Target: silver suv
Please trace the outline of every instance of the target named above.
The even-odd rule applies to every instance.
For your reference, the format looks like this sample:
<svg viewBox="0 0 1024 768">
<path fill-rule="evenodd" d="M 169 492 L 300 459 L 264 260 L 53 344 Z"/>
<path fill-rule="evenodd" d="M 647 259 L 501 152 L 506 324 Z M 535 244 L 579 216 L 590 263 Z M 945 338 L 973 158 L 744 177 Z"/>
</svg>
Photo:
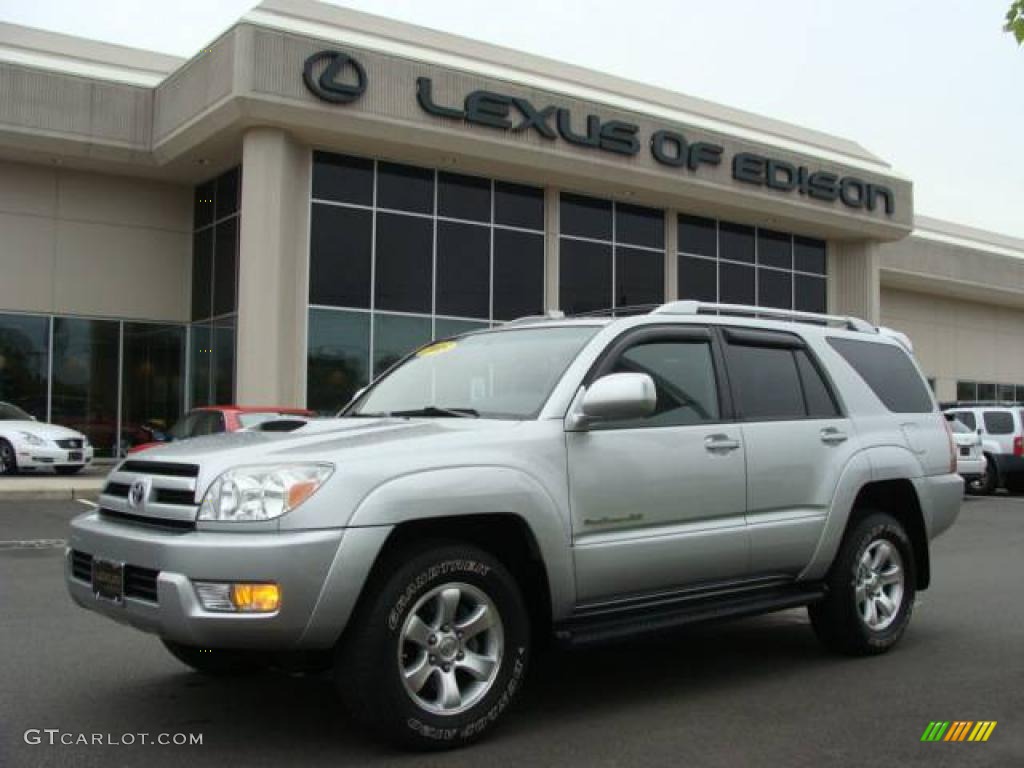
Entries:
<svg viewBox="0 0 1024 768">
<path fill-rule="evenodd" d="M 520 691 L 532 649 L 547 635 L 577 646 L 709 620 L 807 606 L 816 635 L 830 648 L 856 656 L 886 652 L 908 626 L 916 592 L 930 585 L 929 540 L 948 529 L 958 514 L 963 488 L 946 422 L 901 337 L 855 319 L 679 301 L 639 316 L 533 319 L 430 344 L 407 357 L 356 397 L 339 418 L 170 444 L 120 464 L 111 474 L 97 510 L 73 520 L 66 565 L 67 586 L 77 604 L 159 636 L 174 656 L 203 673 L 237 673 L 271 664 L 331 665 L 342 697 L 356 717 L 392 741 L 427 750 L 467 744 L 493 727 Z"/>
</svg>

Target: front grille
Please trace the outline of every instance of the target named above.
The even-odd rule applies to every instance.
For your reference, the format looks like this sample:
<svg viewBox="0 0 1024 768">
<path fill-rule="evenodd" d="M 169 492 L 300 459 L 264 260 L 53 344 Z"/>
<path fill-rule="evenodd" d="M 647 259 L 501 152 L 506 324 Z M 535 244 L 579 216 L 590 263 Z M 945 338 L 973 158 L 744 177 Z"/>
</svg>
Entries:
<svg viewBox="0 0 1024 768">
<path fill-rule="evenodd" d="M 74 550 L 72 552 L 72 575 L 79 580 L 91 583 L 92 556 L 86 553 Z"/>
<path fill-rule="evenodd" d="M 159 571 L 134 565 L 126 564 L 124 568 L 124 596 L 154 603 L 158 602 L 157 583 Z M 92 555 L 76 550 L 72 550 L 72 574 L 75 579 L 92 584 Z"/>
<path fill-rule="evenodd" d="M 157 583 L 158 571 L 133 565 L 126 565 L 124 572 L 124 592 L 126 597 L 130 597 L 151 602 L 157 602 Z"/>
<path fill-rule="evenodd" d="M 63 449 L 81 449 L 83 446 L 83 439 L 63 439 L 56 441 L 56 444 Z"/>
<path fill-rule="evenodd" d="M 109 482 L 106 486 L 103 491 L 104 494 L 123 498 L 127 498 L 129 494 L 130 485 L 125 483 Z"/>
<path fill-rule="evenodd" d="M 164 462 L 158 462 L 135 460 L 128 460 L 121 465 L 117 471 L 174 477 L 183 477 L 194 478 L 199 476 L 199 465 Z"/>
<path fill-rule="evenodd" d="M 196 503 L 194 499 L 195 493 L 191 490 L 182 490 L 158 488 L 154 490 L 154 500 L 159 503 L 178 505 L 192 505 Z"/>
<path fill-rule="evenodd" d="M 182 520 L 167 518 L 159 518 L 122 512 L 106 508 L 99 508 L 99 515 L 103 518 L 111 521 L 173 531 L 187 531 L 195 529 L 195 520 Z"/>
</svg>

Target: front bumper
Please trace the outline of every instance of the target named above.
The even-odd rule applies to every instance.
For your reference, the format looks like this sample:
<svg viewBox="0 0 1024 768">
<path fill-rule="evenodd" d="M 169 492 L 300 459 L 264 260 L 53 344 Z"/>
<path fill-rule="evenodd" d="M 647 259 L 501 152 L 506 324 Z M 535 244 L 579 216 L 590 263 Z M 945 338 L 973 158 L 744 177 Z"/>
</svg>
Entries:
<svg viewBox="0 0 1024 768">
<path fill-rule="evenodd" d="M 16 456 L 19 469 L 35 469 L 59 466 L 85 466 L 91 463 L 94 457 L 94 451 L 93 447 L 71 450 L 57 447 L 43 446 L 35 446 L 23 443 L 18 445 L 16 449 Z M 73 454 L 78 454 L 79 458 L 75 459 L 69 458 Z"/>
<path fill-rule="evenodd" d="M 162 530 L 154 527 L 113 521 L 93 512 L 73 520 L 65 566 L 65 578 L 70 595 L 78 605 L 139 629 L 182 643 L 201 647 L 285 650 L 301 647 L 328 646 L 338 638 L 348 614 L 317 612 L 326 583 L 332 585 L 332 600 L 338 601 L 337 589 L 354 591 L 342 601 L 351 607 L 364 581 L 346 573 L 340 547 L 348 532 L 342 529 L 265 533 Z M 156 572 L 156 600 L 127 596 L 117 603 L 95 596 L 89 581 L 75 576 L 71 553 L 75 552 Z M 272 614 L 253 614 L 205 611 L 195 591 L 192 580 L 219 582 L 273 582 L 281 587 L 281 607 Z M 314 642 L 301 642 L 306 635 Z"/>
</svg>

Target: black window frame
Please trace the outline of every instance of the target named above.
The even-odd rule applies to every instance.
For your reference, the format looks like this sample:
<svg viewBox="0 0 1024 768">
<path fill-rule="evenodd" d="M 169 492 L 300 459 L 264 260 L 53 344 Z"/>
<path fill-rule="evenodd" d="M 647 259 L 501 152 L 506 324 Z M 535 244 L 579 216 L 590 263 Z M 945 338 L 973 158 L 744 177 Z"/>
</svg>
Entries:
<svg viewBox="0 0 1024 768">
<path fill-rule="evenodd" d="M 620 426 L 613 422 L 601 425 L 600 432 L 644 429 L 693 429 L 735 422 L 732 395 L 727 380 L 727 374 L 719 336 L 712 325 L 688 324 L 669 324 L 647 325 L 627 330 L 608 343 L 589 369 L 582 382 L 582 386 L 589 387 L 594 381 L 613 372 L 616 365 L 624 352 L 639 344 L 662 342 L 705 342 L 709 344 L 719 406 L 719 418 L 690 425 L 647 425 L 635 424 L 632 420 Z"/>
</svg>

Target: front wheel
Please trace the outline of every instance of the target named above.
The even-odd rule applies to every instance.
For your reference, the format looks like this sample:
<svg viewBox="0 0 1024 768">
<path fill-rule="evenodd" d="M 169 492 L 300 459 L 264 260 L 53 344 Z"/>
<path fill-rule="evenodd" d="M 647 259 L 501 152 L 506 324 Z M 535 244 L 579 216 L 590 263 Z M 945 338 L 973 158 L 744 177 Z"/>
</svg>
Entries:
<svg viewBox="0 0 1024 768">
<path fill-rule="evenodd" d="M 824 600 L 809 607 L 810 618 L 816 634 L 826 647 L 850 655 L 871 655 L 886 652 L 899 641 L 910 621 L 915 595 L 916 573 L 912 546 L 902 525 L 890 515 L 876 512 L 868 515 L 847 532 L 826 582 L 827 595 Z"/>
<path fill-rule="evenodd" d="M 352 716 L 393 744 L 420 750 L 448 749 L 469 744 L 494 727 L 520 689 L 529 655 L 530 632 L 528 616 L 517 581 L 496 557 L 471 545 L 456 544 L 428 547 L 394 569 L 381 569 L 381 576 L 368 585 L 364 602 L 352 617 L 338 653 L 335 683 Z"/>
<path fill-rule="evenodd" d="M 0 475 L 12 475 L 17 473 L 17 461 L 14 449 L 10 443 L 6 440 L 0 438 Z"/>
</svg>

